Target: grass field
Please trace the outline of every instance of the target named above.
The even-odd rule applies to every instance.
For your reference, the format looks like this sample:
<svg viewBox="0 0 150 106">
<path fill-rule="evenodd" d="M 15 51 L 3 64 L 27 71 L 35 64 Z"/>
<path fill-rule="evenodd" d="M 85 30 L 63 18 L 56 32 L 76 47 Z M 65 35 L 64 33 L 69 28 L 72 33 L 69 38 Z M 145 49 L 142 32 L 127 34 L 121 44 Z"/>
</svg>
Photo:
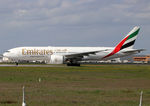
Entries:
<svg viewBox="0 0 150 106">
<path fill-rule="evenodd" d="M 25 85 L 26 97 L 26 104 L 29 106 L 138 106 L 139 104 L 140 91 L 143 90 L 143 106 L 150 106 L 150 65 L 84 65 L 80 67 L 0 67 L 0 106 L 21 106 L 22 102 L 22 86 Z M 41 78 L 41 82 L 37 82 L 39 78 Z"/>
</svg>

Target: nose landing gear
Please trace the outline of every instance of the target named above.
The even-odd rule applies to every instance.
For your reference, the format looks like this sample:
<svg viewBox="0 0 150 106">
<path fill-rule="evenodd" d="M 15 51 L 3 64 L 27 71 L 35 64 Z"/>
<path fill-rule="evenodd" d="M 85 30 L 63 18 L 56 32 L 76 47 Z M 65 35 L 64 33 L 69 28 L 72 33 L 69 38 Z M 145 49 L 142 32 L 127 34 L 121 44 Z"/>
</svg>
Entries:
<svg viewBox="0 0 150 106">
<path fill-rule="evenodd" d="M 20 64 L 17 62 L 15 62 L 16 66 L 18 66 Z"/>
</svg>

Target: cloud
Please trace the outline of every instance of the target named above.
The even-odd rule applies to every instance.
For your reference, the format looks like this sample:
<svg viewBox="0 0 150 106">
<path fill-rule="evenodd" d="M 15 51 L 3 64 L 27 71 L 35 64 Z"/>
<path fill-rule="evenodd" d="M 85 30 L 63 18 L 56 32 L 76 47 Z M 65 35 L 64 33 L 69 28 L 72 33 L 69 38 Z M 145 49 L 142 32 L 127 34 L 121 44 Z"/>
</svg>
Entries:
<svg viewBox="0 0 150 106">
<path fill-rule="evenodd" d="M 140 20 L 140 21 L 144 19 L 150 20 L 149 19 L 149 17 L 150 3 L 142 3 L 138 0 L 134 0 L 130 1 L 122 0 L 122 2 L 111 2 L 110 0 L 106 0 L 106 2 L 97 0 L 75 0 L 77 1 L 69 0 L 39 0 L 35 1 L 35 0 L 28 1 L 22 0 L 23 1 L 18 0 L 14 0 L 14 3 L 10 0 L 3 1 L 1 1 L 2 8 L 1 10 L 2 14 L 7 14 L 8 17 L 4 17 L 7 19 L 7 26 L 8 24 L 13 22 L 18 20 L 18 24 L 20 23 L 24 23 L 29 24 L 29 26 L 38 24 L 42 24 L 43 21 L 43 25 L 50 25 L 48 26 L 55 25 L 82 25 L 102 23 L 126 23 L 125 20 L 129 23 L 135 23 Z M 35 24 L 30 24 L 33 22 Z M 46 23 L 49 22 L 49 24 Z M 15 23 L 14 26 L 16 26 Z M 6 7 L 7 4 L 7 9 Z"/>
<path fill-rule="evenodd" d="M 71 38 L 77 39 L 79 36 L 82 41 L 85 37 L 87 41 L 91 42 L 91 38 L 95 40 L 103 38 L 105 33 L 107 33 L 103 30 L 108 29 L 112 31 L 115 30 L 114 26 L 118 28 L 116 31 L 122 30 L 124 25 L 127 29 L 135 25 L 140 25 L 144 26 L 149 25 L 150 17 L 150 0 L 118 0 L 120 1 L 114 0 L 0 0 L 0 36 L 5 38 L 5 36 L 14 36 L 14 41 L 11 43 L 15 42 L 16 33 L 23 37 L 27 39 L 31 36 L 31 40 L 36 38 L 34 36 L 41 35 L 45 36 L 46 44 L 48 43 L 47 39 L 54 38 L 52 39 L 58 40 L 60 39 L 59 34 L 64 38 L 66 37 L 70 40 L 66 40 L 71 42 Z M 37 38 L 39 41 L 44 38 Z M 19 42 L 20 38 L 16 38 Z M 91 37 L 95 36 L 95 39 Z M 59 43 L 58 41 L 54 44 Z M 63 41 L 63 43 L 65 42 L 67 41 Z M 55 41 L 50 41 L 53 42 Z"/>
</svg>

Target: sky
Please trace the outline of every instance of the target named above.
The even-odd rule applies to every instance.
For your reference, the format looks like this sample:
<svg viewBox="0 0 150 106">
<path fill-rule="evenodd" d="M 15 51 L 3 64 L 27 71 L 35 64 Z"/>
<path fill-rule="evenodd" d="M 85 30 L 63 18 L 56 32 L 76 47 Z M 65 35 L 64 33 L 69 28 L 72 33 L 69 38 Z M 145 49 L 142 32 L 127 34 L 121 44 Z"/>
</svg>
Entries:
<svg viewBox="0 0 150 106">
<path fill-rule="evenodd" d="M 147 50 L 142 54 L 150 54 L 150 41 L 149 43 L 150 37 L 150 0 L 0 0 L 0 54 L 7 50 L 13 48 L 23 46 L 81 46 L 112 47 L 116 45 L 121 39 L 125 37 L 128 32 L 135 26 L 140 26 L 140 30 L 139 35 L 135 43 L 134 49 L 135 48 L 139 49 L 143 48 Z"/>
</svg>

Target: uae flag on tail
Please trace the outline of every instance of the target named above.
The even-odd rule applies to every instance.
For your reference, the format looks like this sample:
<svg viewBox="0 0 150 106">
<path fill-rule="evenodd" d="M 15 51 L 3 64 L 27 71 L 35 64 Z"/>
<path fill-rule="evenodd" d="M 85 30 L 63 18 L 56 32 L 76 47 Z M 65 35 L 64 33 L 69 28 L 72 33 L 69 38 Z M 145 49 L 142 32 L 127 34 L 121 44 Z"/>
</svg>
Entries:
<svg viewBox="0 0 150 106">
<path fill-rule="evenodd" d="M 132 31 L 128 33 L 130 34 L 127 35 L 127 39 L 126 40 L 120 49 L 121 50 L 127 48 L 133 48 L 133 46 L 134 44 L 140 29 L 139 27 L 134 27 Z"/>
</svg>

